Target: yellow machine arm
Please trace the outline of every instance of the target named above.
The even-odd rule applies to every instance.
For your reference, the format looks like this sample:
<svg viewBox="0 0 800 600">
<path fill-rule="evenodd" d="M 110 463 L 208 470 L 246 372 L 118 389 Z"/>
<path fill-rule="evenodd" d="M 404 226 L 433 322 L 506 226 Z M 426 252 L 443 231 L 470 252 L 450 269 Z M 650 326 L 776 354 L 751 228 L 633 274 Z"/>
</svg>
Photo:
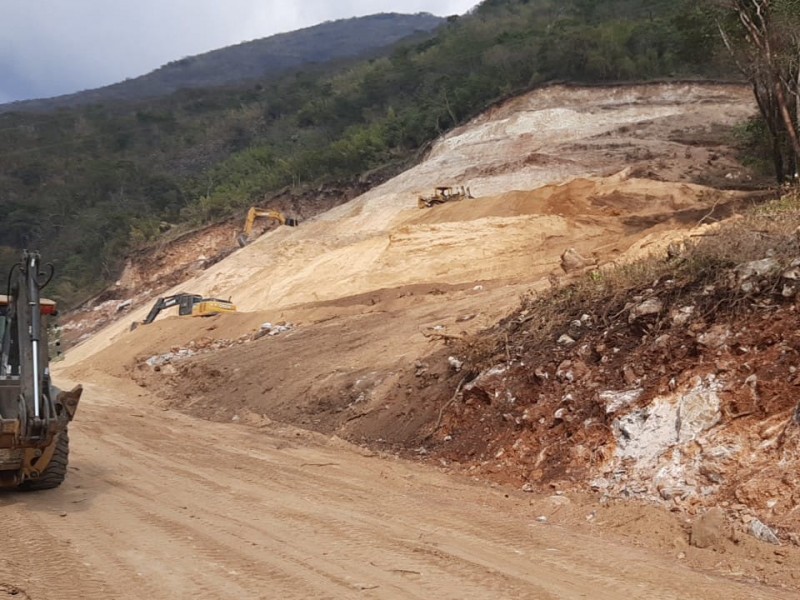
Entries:
<svg viewBox="0 0 800 600">
<path fill-rule="evenodd" d="M 244 226 L 242 232 L 237 238 L 239 245 L 243 247 L 247 244 L 252 233 L 255 221 L 259 218 L 268 218 L 274 220 L 279 224 L 294 227 L 300 223 L 296 218 L 288 217 L 279 211 L 268 209 L 262 209 L 255 207 L 251 207 L 248 211 Z"/>
</svg>

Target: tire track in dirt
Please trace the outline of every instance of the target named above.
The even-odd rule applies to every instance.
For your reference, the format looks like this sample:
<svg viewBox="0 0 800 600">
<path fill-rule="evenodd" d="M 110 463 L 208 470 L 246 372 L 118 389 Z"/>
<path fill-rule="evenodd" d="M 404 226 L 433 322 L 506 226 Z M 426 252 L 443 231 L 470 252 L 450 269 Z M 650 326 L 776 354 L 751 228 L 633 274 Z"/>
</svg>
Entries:
<svg viewBox="0 0 800 600">
<path fill-rule="evenodd" d="M 13 585 L 8 584 L 0 583 L 0 597 L 5 596 L 13 597 L 17 600 L 31 600 L 31 597 L 23 589 Z"/>
<path fill-rule="evenodd" d="M 58 512 L 51 511 L 28 512 L 29 498 L 33 498 L 36 494 L 3 493 L 0 497 L 0 504 L 3 523 L 2 549 L 0 563 L 0 598 L 3 592 L 14 598 L 65 598 L 108 599 L 108 590 L 102 580 L 84 565 L 80 557 L 73 550 L 69 539 L 50 534 L 50 524 L 61 518 Z"/>
<path fill-rule="evenodd" d="M 790 598 L 778 590 L 747 585 L 697 573 L 644 552 L 535 523 L 526 502 L 480 485 L 405 462 L 362 456 L 343 444 L 285 428 L 267 427 L 259 431 L 238 426 L 209 423 L 145 406 L 124 385 L 115 390 L 115 402 L 105 402 L 110 393 L 90 384 L 86 405 L 82 407 L 84 421 L 75 421 L 72 469 L 65 485 L 52 493 L 23 496 L 26 501 L 8 507 L 16 525 L 0 566 L 0 582 L 21 587 L 35 600 L 71 598 L 288 598 L 476 599 L 495 598 L 594 598 L 608 600 L 623 597 L 728 599 L 733 598 Z M 9 577 L 15 565 L 41 566 L 40 580 Z M 69 512 L 63 519 L 53 510 L 57 507 Z"/>
</svg>

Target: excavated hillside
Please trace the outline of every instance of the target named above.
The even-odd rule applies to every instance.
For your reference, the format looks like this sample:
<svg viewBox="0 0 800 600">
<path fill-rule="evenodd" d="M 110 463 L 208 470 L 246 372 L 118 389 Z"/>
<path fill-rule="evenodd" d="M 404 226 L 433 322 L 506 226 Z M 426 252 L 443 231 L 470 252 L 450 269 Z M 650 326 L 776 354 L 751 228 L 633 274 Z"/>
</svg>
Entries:
<svg viewBox="0 0 800 600">
<path fill-rule="evenodd" d="M 436 399 L 413 402 L 416 392 L 398 388 L 403 376 L 439 346 L 438 338 L 475 333 L 493 324 L 517 307 L 521 293 L 547 287 L 561 271 L 561 255 L 570 248 L 597 265 L 626 261 L 663 247 L 702 223 L 728 216 L 752 200 L 753 193 L 719 189 L 722 182 L 746 187 L 746 175 L 726 144 L 728 129 L 754 112 L 748 90 L 739 86 L 711 84 L 661 84 L 626 87 L 595 88 L 549 87 L 505 103 L 440 140 L 420 165 L 352 200 L 294 227 L 274 230 L 163 293 L 183 291 L 233 299 L 241 312 L 200 321 L 169 316 L 129 333 L 130 322 L 143 319 L 153 300 L 133 297 L 108 303 L 123 306 L 115 322 L 69 352 L 70 375 L 85 377 L 93 370 L 134 377 L 171 404 L 217 419 L 261 415 L 359 439 L 414 443 L 439 407 Z M 475 197 L 420 211 L 415 198 L 438 185 L 468 185 Z M 198 242 L 169 250 L 177 263 L 210 258 L 197 255 Z M 159 263 L 159 279 L 168 277 Z"/>
<path fill-rule="evenodd" d="M 165 294 L 183 291 L 233 299 L 240 312 L 203 319 L 168 315 L 130 332 L 130 324 L 145 317 L 151 300 L 131 296 L 109 303 L 112 323 L 70 351 L 60 371 L 74 380 L 132 378 L 150 401 L 206 418 L 263 426 L 274 420 L 425 459 L 527 489 L 593 492 L 606 502 L 635 498 L 688 515 L 719 506 L 738 529 L 791 541 L 796 524 L 794 489 L 796 331 L 794 276 L 800 256 L 794 235 L 795 217 L 735 219 L 764 200 L 729 146 L 731 128 L 755 112 L 749 89 L 734 85 L 678 83 L 604 88 L 550 87 L 504 103 L 438 141 L 421 165 L 294 228 L 277 228 L 219 261 L 211 261 Z M 416 197 L 439 185 L 467 185 L 475 197 L 419 210 Z M 709 250 L 695 242 L 730 238 L 721 224 L 731 219 L 747 225 L 749 243 Z M 714 542 L 724 552 L 761 552 L 735 536 Z M 794 586 L 780 556 L 770 564 L 770 578 Z M 192 248 L 170 250 L 191 263 Z M 748 578 L 763 576 L 743 566 Z"/>
</svg>

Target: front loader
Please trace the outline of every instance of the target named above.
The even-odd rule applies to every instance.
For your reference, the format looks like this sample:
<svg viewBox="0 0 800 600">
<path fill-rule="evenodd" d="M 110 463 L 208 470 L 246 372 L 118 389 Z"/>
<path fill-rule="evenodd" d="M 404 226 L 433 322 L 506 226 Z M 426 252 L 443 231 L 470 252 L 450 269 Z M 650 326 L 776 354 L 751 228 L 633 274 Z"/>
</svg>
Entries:
<svg viewBox="0 0 800 600">
<path fill-rule="evenodd" d="M 0 488 L 17 488 L 35 490 L 55 488 L 62 483 L 66 475 L 69 450 L 68 425 L 75 414 L 82 391 L 80 384 L 68 392 L 62 392 L 52 384 L 49 365 L 48 336 L 48 318 L 56 314 L 56 303 L 40 298 L 40 292 L 53 276 L 53 265 L 42 266 L 39 253 L 25 251 L 21 262 L 13 266 L 8 277 L 6 295 L 0 295 Z"/>
</svg>

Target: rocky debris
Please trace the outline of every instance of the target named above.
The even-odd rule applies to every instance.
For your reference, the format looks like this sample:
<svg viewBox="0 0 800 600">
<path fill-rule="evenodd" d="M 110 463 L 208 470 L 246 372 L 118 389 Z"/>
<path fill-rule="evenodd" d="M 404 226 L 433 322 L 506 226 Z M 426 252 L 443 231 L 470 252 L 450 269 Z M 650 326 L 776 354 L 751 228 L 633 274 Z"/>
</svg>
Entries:
<svg viewBox="0 0 800 600">
<path fill-rule="evenodd" d="M 767 278 L 779 270 L 781 265 L 773 256 L 762 259 L 745 263 L 736 267 L 733 272 L 736 278 L 736 284 L 740 291 L 748 294 L 761 292 L 768 284 Z"/>
<path fill-rule="evenodd" d="M 195 355 L 195 352 L 187 348 L 183 348 L 160 355 L 154 355 L 148 358 L 144 361 L 146 365 L 154 369 L 181 359 L 187 358 Z"/>
<path fill-rule="evenodd" d="M 652 399 L 647 406 L 618 417 L 612 424 L 617 440 L 617 454 L 622 460 L 633 459 L 638 469 L 655 465 L 658 459 L 669 449 L 684 443 L 693 441 L 699 434 L 715 425 L 721 417 L 719 391 L 721 387 L 717 379 L 711 376 L 705 379 L 697 377 L 691 383 L 689 389 L 682 393 L 672 394 Z"/>
<path fill-rule="evenodd" d="M 773 530 L 757 519 L 750 521 L 749 532 L 756 538 L 767 543 L 776 545 L 780 545 L 779 539 Z"/>
<path fill-rule="evenodd" d="M 685 306 L 671 310 L 669 314 L 673 326 L 680 327 L 686 325 L 690 320 L 694 314 L 696 309 L 694 306 Z"/>
<path fill-rule="evenodd" d="M 244 334 L 235 339 L 219 338 L 215 339 L 205 336 L 196 339 L 189 342 L 183 347 L 173 347 L 170 352 L 159 355 L 153 355 L 142 362 L 155 371 L 161 371 L 163 366 L 201 354 L 211 353 L 220 350 L 252 342 L 267 335 L 274 336 L 290 331 L 295 327 L 291 324 L 285 324 L 273 325 L 265 322 L 256 333 Z"/>
<path fill-rule="evenodd" d="M 713 349 L 719 349 L 726 345 L 732 334 L 730 328 L 726 325 L 721 324 L 712 326 L 709 330 L 697 336 L 698 343 Z"/>
<path fill-rule="evenodd" d="M 658 297 L 653 297 L 638 303 L 630 307 L 628 322 L 631 324 L 645 317 L 656 315 L 658 315 L 663 311 L 664 307 L 663 303 Z"/>
<path fill-rule="evenodd" d="M 607 414 L 611 414 L 616 412 L 631 405 L 638 400 L 644 391 L 643 387 L 625 391 L 605 391 L 599 393 L 599 399 L 604 405 Z"/>
<path fill-rule="evenodd" d="M 768 257 L 763 259 L 753 261 L 739 265 L 733 270 L 737 277 L 739 283 L 758 277 L 762 277 L 778 270 L 780 265 L 776 259 L 772 257 Z"/>
<path fill-rule="evenodd" d="M 509 368 L 505 365 L 498 365 L 482 373 L 470 382 L 463 386 L 463 397 L 465 402 L 476 400 L 490 404 L 502 398 L 508 402 L 513 404 L 514 400 L 514 396 L 506 387 L 506 375 Z"/>
<path fill-rule="evenodd" d="M 429 364 L 426 363 L 419 360 L 415 361 L 415 377 L 420 378 L 425 376 L 428 372 L 429 368 Z"/>
<path fill-rule="evenodd" d="M 788 269 L 785 269 L 781 274 L 782 279 L 793 281 L 800 281 L 800 258 L 791 261 Z"/>
<path fill-rule="evenodd" d="M 273 325 L 271 322 L 266 322 L 260 325 L 259 330 L 250 336 L 251 342 L 266 336 L 275 336 L 294 330 L 294 325 L 290 323 L 281 323 Z"/>
<path fill-rule="evenodd" d="M 452 369 L 456 372 L 460 372 L 462 368 L 464 363 L 460 360 L 453 356 L 448 356 L 448 362 Z"/>
<path fill-rule="evenodd" d="M 446 455 L 456 462 L 470 456 L 471 469 L 538 488 L 549 483 L 558 483 L 559 489 L 592 490 L 608 499 L 636 499 L 663 505 L 686 515 L 702 515 L 711 508 L 720 508 L 735 521 L 773 541 L 799 527 L 800 519 L 791 509 L 798 504 L 794 471 L 800 472 L 800 409 L 796 399 L 800 378 L 800 308 L 793 295 L 785 301 L 780 288 L 800 280 L 800 260 L 785 261 L 772 256 L 714 275 L 714 279 L 691 283 L 671 273 L 601 307 L 597 314 L 580 312 L 587 309 L 577 304 L 554 334 L 544 339 L 535 333 L 535 304 L 529 304 L 498 327 L 498 336 L 507 342 L 496 346 L 495 364 L 463 386 L 463 401 L 450 404 L 440 434 L 451 436 Z M 774 538 L 753 524 L 757 512 L 769 516 Z M 709 515 L 696 526 L 695 539 L 701 540 L 703 525 L 718 518 Z M 740 294 L 742 281 L 754 282 L 753 293 Z M 511 362 L 502 347 L 515 349 Z"/>
</svg>

